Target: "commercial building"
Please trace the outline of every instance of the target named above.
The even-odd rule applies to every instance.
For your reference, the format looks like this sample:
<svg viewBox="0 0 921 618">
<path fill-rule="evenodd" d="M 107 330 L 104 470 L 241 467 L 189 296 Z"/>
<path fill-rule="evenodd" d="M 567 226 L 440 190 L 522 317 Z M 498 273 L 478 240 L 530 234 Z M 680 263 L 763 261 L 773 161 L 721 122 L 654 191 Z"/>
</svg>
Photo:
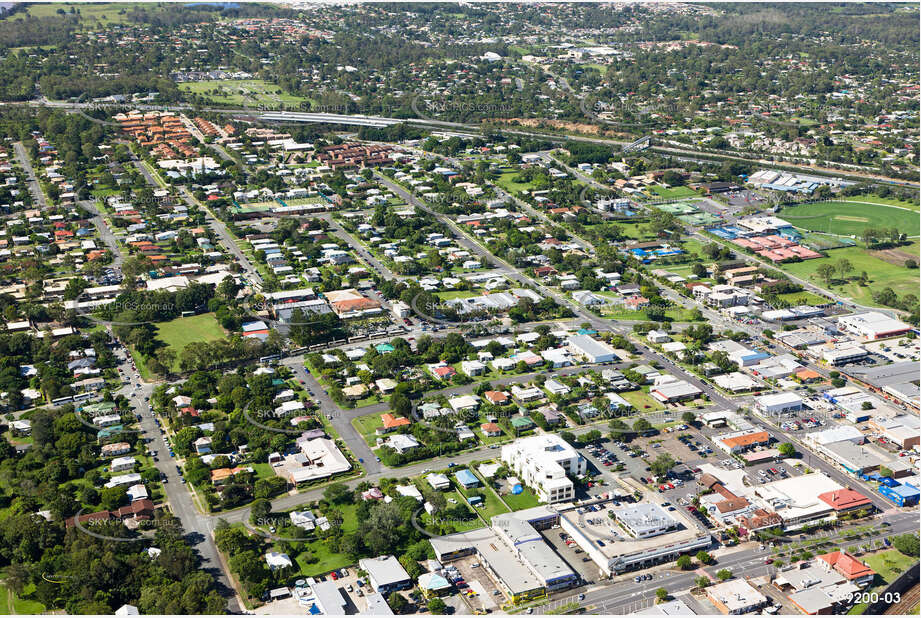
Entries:
<svg viewBox="0 0 921 618">
<path fill-rule="evenodd" d="M 886 365 L 871 367 L 857 367 L 847 368 L 845 373 L 855 381 L 888 399 L 892 399 L 917 409 L 921 406 L 921 392 L 918 385 L 918 376 L 921 372 L 921 362 L 915 361 L 903 361 Z"/>
<path fill-rule="evenodd" d="M 567 476 L 576 476 L 586 473 L 587 461 L 568 443 L 556 434 L 545 434 L 519 439 L 501 449 L 501 460 L 510 466 L 526 485 L 533 489 L 539 500 L 549 503 L 572 501 L 575 496 L 574 483 Z"/>
<path fill-rule="evenodd" d="M 639 503 L 613 510 L 616 519 L 634 538 L 644 538 L 661 535 L 678 527 L 678 523 L 657 505 L 650 503 Z"/>
<path fill-rule="evenodd" d="M 842 551 L 835 551 L 830 553 L 821 555 L 817 557 L 819 566 L 829 571 L 834 571 L 841 575 L 847 580 L 860 587 L 864 587 L 868 585 L 873 581 L 876 574 L 870 567 L 860 561 L 849 553 Z"/>
<path fill-rule="evenodd" d="M 490 528 L 432 538 L 430 542 L 437 558 L 442 563 L 449 562 L 468 555 L 476 555 L 480 563 L 512 602 L 516 603 L 545 596 L 548 590 L 560 589 L 578 583 L 578 577 L 536 532 L 554 525 L 559 521 L 559 514 L 546 506 L 529 509 L 494 517 Z"/>
<path fill-rule="evenodd" d="M 636 509 L 634 515 L 626 511 L 616 516 L 630 522 L 636 532 L 650 531 L 646 536 L 626 538 L 625 530 L 604 513 L 592 517 L 571 510 L 560 514 L 560 525 L 598 567 L 604 577 L 675 560 L 683 553 L 692 553 L 708 547 L 712 541 L 709 533 L 704 529 L 683 510 L 666 513 L 658 507 L 651 512 L 655 519 L 659 513 L 673 521 L 669 523 L 660 518 L 654 523 L 643 519 L 643 507 L 638 504 L 628 508 Z M 658 535 L 651 529 L 664 530 Z"/>
<path fill-rule="evenodd" d="M 392 555 L 359 559 L 359 568 L 365 571 L 368 575 L 368 581 L 374 591 L 386 595 L 394 591 L 406 589 L 412 587 L 412 580 L 398 560 Z"/>
<path fill-rule="evenodd" d="M 707 599 L 722 613 L 728 615 L 736 615 L 752 613 L 768 604 L 768 598 L 743 579 L 735 579 L 710 586 L 706 589 Z"/>
<path fill-rule="evenodd" d="M 818 497 L 829 492 L 839 491 L 844 488 L 831 478 L 819 472 L 796 476 L 752 487 L 750 491 L 750 498 L 755 502 L 776 513 L 781 517 L 785 529 L 794 529 L 808 522 L 823 519 L 834 519 L 835 509 L 826 501 Z"/>
<path fill-rule="evenodd" d="M 779 392 L 755 398 L 755 404 L 758 409 L 764 413 L 776 415 L 798 411 L 803 408 L 803 401 L 801 397 L 795 393 L 791 392 Z"/>
<path fill-rule="evenodd" d="M 618 359 L 615 349 L 606 343 L 595 339 L 587 334 L 570 336 L 567 342 L 567 347 L 572 354 L 585 362 L 595 364 L 612 362 Z"/>
<path fill-rule="evenodd" d="M 663 403 L 671 403 L 695 399 L 702 394 L 701 390 L 692 384 L 683 380 L 675 379 L 675 380 L 657 385 L 650 389 L 650 395 L 657 400 Z"/>
<path fill-rule="evenodd" d="M 633 613 L 633 615 L 675 616 L 687 616 L 696 615 L 694 611 L 682 600 L 677 598 L 672 600 L 657 604 Z"/>
<path fill-rule="evenodd" d="M 889 462 L 893 458 L 868 445 L 860 445 L 848 440 L 843 440 L 823 445 L 815 450 L 821 455 L 851 474 L 858 475 L 875 470 Z"/>
<path fill-rule="evenodd" d="M 918 504 L 921 493 L 918 488 L 906 483 L 891 487 L 884 485 L 880 485 L 878 489 L 879 493 L 901 508 L 902 507 L 913 506 Z"/>
<path fill-rule="evenodd" d="M 911 330 L 911 326 L 899 320 L 890 317 L 880 312 L 871 311 L 869 312 L 845 316 L 838 319 L 838 327 L 843 330 L 867 339 L 873 340 L 905 334 Z"/>
<path fill-rule="evenodd" d="M 715 442 L 718 447 L 725 452 L 731 454 L 739 453 L 750 449 L 760 445 L 766 445 L 770 444 L 771 438 L 767 431 L 740 431 L 715 437 Z"/>
<path fill-rule="evenodd" d="M 846 513 L 863 509 L 872 509 L 872 503 L 869 498 L 858 492 L 849 488 L 820 493 L 817 498 L 829 505 L 839 515 Z"/>
<path fill-rule="evenodd" d="M 868 353 L 866 349 L 859 345 L 844 345 L 837 346 L 822 353 L 822 360 L 830 366 L 838 366 L 861 360 L 867 357 Z"/>
<path fill-rule="evenodd" d="M 546 521 L 545 517 L 547 509 L 539 507 L 527 511 L 497 515 L 492 518 L 492 528 L 507 545 L 512 548 L 521 562 L 529 569 L 548 591 L 554 591 L 570 587 L 578 583 L 579 577 L 556 553 L 544 540 L 529 520 L 533 518 L 539 521 Z"/>
<path fill-rule="evenodd" d="M 845 440 L 858 444 L 862 444 L 865 438 L 861 431 L 850 425 L 838 425 L 824 430 L 807 434 L 803 438 L 806 443 L 816 447 L 821 447 L 833 443 Z"/>
</svg>

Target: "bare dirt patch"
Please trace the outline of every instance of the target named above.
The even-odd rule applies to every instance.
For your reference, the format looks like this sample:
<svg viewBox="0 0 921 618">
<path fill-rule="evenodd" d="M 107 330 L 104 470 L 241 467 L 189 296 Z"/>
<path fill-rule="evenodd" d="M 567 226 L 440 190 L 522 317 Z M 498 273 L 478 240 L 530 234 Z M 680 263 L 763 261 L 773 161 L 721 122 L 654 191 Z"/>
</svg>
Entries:
<svg viewBox="0 0 921 618">
<path fill-rule="evenodd" d="M 883 250 L 879 250 L 869 251 L 870 255 L 894 265 L 903 266 L 906 260 L 913 259 L 919 262 L 919 256 L 897 249 L 887 249 Z"/>
</svg>

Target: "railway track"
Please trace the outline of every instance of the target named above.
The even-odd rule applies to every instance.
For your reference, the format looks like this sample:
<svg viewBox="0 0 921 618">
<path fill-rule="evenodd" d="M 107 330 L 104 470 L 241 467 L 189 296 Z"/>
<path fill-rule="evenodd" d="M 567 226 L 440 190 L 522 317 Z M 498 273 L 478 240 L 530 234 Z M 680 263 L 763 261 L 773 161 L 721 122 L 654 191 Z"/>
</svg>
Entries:
<svg viewBox="0 0 921 618">
<path fill-rule="evenodd" d="M 899 602 L 892 605 L 884 611 L 884 615 L 901 615 L 905 616 L 913 614 L 912 610 L 919 604 L 919 598 L 921 598 L 921 583 L 917 583 L 901 595 Z"/>
</svg>

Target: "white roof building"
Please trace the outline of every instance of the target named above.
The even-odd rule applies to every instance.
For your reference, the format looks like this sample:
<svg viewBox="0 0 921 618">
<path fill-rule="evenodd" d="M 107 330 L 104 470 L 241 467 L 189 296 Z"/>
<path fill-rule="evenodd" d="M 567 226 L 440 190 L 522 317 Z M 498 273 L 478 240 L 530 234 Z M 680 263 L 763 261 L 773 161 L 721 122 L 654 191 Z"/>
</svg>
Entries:
<svg viewBox="0 0 921 618">
<path fill-rule="evenodd" d="M 573 335 L 567 341 L 567 345 L 571 353 L 589 363 L 605 363 L 617 360 L 616 350 L 606 343 L 595 339 L 588 335 Z"/>
<path fill-rule="evenodd" d="M 743 579 L 733 579 L 707 588 L 706 593 L 709 600 L 724 613 L 734 615 L 750 613 L 762 607 L 768 603 L 768 598 Z"/>
<path fill-rule="evenodd" d="M 511 444 L 503 446 L 501 452 L 501 460 L 506 463 L 521 477 L 525 484 L 534 489 L 540 501 L 549 503 L 571 501 L 575 496 L 573 483 L 566 475 L 577 476 L 586 472 L 587 462 L 571 445 L 556 434 L 545 434 L 518 439 Z"/>
<path fill-rule="evenodd" d="M 864 313 L 856 314 L 839 318 L 838 323 L 839 328 L 868 339 L 876 339 L 898 335 L 908 332 L 911 327 L 902 321 L 892 318 L 880 312 L 871 311 Z"/>
<path fill-rule="evenodd" d="M 274 570 L 294 566 L 288 554 L 276 552 L 267 552 L 265 556 L 266 561 L 271 570 Z"/>
</svg>

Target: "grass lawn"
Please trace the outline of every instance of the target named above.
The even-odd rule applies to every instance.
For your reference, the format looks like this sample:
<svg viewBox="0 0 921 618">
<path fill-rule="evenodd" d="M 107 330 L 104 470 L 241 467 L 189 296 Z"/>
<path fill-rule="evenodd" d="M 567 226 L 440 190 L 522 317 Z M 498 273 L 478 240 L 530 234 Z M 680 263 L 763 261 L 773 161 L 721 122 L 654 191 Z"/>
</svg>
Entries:
<svg viewBox="0 0 921 618">
<path fill-rule="evenodd" d="M 879 574 L 886 583 L 890 583 L 909 567 L 915 563 L 916 559 L 906 556 L 894 548 L 877 553 L 863 556 L 860 558 L 875 571 Z"/>
<path fill-rule="evenodd" d="M 174 370 L 179 370 L 179 358 L 184 347 L 190 343 L 204 341 L 212 341 L 223 338 L 226 334 L 216 319 L 213 312 L 199 315 L 179 318 L 168 322 L 157 324 L 157 337 L 167 345 L 172 348 L 176 354 L 176 359 L 173 365 Z"/>
<path fill-rule="evenodd" d="M 883 198 L 870 194 L 865 195 L 841 198 L 840 201 L 849 202 L 862 202 L 895 206 L 917 211 L 919 210 L 919 204 L 891 198 Z"/>
<path fill-rule="evenodd" d="M 491 517 L 503 513 L 508 512 L 508 508 L 504 505 L 495 492 L 489 487 L 485 485 L 469 491 L 460 488 L 457 490 L 469 497 L 473 491 L 479 490 L 484 495 L 484 506 L 478 507 L 472 507 L 475 511 L 483 517 L 487 522 L 491 521 Z M 482 479 L 477 475 L 480 479 L 482 484 Z"/>
<path fill-rule="evenodd" d="M 780 216 L 789 221 L 795 227 L 806 230 L 842 235 L 860 235 L 867 227 L 884 228 L 895 227 L 911 236 L 917 236 L 921 230 L 918 216 L 916 212 L 879 204 L 873 204 L 851 201 L 832 201 L 800 205 L 783 208 Z"/>
<path fill-rule="evenodd" d="M 605 318 L 624 321 L 650 321 L 646 310 L 642 310 L 636 311 L 619 307 L 614 307 L 609 311 L 604 311 L 604 307 L 602 307 L 602 313 Z M 671 320 L 677 322 L 686 322 L 691 321 L 691 311 L 685 309 L 675 308 L 665 310 L 665 316 Z"/>
<path fill-rule="evenodd" d="M 641 413 L 650 410 L 661 410 L 665 408 L 661 403 L 654 399 L 647 393 L 641 390 L 635 390 L 626 392 L 618 393 L 637 410 Z"/>
<path fill-rule="evenodd" d="M 451 300 L 461 298 L 468 298 L 481 295 L 480 292 L 460 290 L 451 290 L 453 291 L 437 292 L 436 296 L 443 300 Z"/>
<path fill-rule="evenodd" d="M 521 173 L 517 170 L 511 171 L 503 172 L 495 182 L 495 184 L 511 194 L 514 195 L 523 190 L 532 190 L 537 186 L 532 182 L 520 183 L 522 182 L 515 182 L 513 179 Z"/>
<path fill-rule="evenodd" d="M 351 424 L 365 440 L 369 446 L 376 447 L 376 429 L 383 426 L 380 415 L 376 413 L 362 416 L 352 419 Z"/>
<path fill-rule="evenodd" d="M 649 190 L 657 196 L 663 198 L 699 197 L 699 194 L 687 187 L 679 186 L 667 188 L 661 185 L 650 185 Z"/>
<path fill-rule="evenodd" d="M 131 3 L 105 3 L 95 4 L 79 2 L 81 3 L 53 4 L 36 3 L 29 6 L 25 11 L 17 13 L 6 19 L 14 20 L 23 18 L 25 14 L 34 17 L 42 17 L 57 16 L 57 12 L 61 10 L 68 14 L 73 10 L 78 11 L 82 27 L 86 28 L 91 21 L 98 21 L 104 24 L 119 24 L 128 22 L 127 14 L 118 14 L 122 11 L 129 11 L 139 5 Z M 156 7 L 152 6 L 148 8 L 156 11 Z"/>
<path fill-rule="evenodd" d="M 587 225 L 585 229 L 599 231 L 613 227 L 619 228 L 622 234 L 627 238 L 640 241 L 651 240 L 655 238 L 654 236 L 649 234 L 644 231 L 648 221 L 645 219 L 637 221 L 630 221 L 624 220 L 611 223 L 603 223 L 592 225 Z M 644 228 L 642 231 L 641 226 Z"/>
<path fill-rule="evenodd" d="M 469 520 L 453 520 L 449 523 L 453 526 L 456 532 L 464 532 L 484 527 L 484 523 L 478 517 L 472 516 Z M 464 497 L 460 492 L 456 491 L 443 492 L 444 497 L 448 501 L 448 505 L 452 507 L 456 505 L 450 501 L 454 500 L 459 504 L 465 504 L 470 510 L 475 512 L 479 510 L 469 505 Z M 432 531 L 438 533 L 437 527 L 430 527 L 432 523 L 432 516 L 424 511 L 419 513 L 418 520 L 422 522 L 423 526 Z"/>
<path fill-rule="evenodd" d="M 276 476 L 274 470 L 270 464 L 266 463 L 251 463 L 246 465 L 248 465 L 252 467 L 256 475 L 256 479 L 266 478 L 270 478 Z"/>
<path fill-rule="evenodd" d="M 831 301 L 808 291 L 803 291 L 799 292 L 795 292 L 777 295 L 777 298 L 793 305 L 822 305 L 831 302 Z"/>
<path fill-rule="evenodd" d="M 900 296 L 909 293 L 917 293 L 919 281 L 919 271 L 907 269 L 903 266 L 891 264 L 873 256 L 861 247 L 848 247 L 828 251 L 829 257 L 814 259 L 796 263 L 780 264 L 780 268 L 796 276 L 806 279 L 819 286 L 851 298 L 860 304 L 869 305 L 877 305 L 872 301 L 871 291 L 890 287 Z M 854 269 L 852 276 L 866 270 L 871 284 L 864 288 L 852 281 L 827 285 L 815 272 L 821 264 L 834 264 L 842 258 L 849 260 Z"/>
<path fill-rule="evenodd" d="M 481 443 L 485 445 L 491 445 L 498 442 L 510 441 L 510 436 L 506 434 L 504 429 L 502 429 L 503 433 L 499 436 L 487 437 L 482 431 L 480 427 L 481 424 L 485 423 L 485 419 L 479 419 L 471 428 Z"/>
<path fill-rule="evenodd" d="M 25 614 L 41 614 L 46 611 L 46 607 L 40 602 L 21 598 L 0 582 L 0 615 Z M 23 594 L 28 595 L 35 591 L 35 584 L 29 584 L 23 589 Z"/>
<path fill-rule="evenodd" d="M 312 577 L 327 573 L 334 570 L 349 566 L 353 563 L 351 559 L 346 553 L 332 553 L 322 541 L 315 541 L 307 543 L 308 551 L 297 555 L 295 560 L 300 569 L 301 573 L 306 577 Z M 316 562 L 308 563 L 305 561 L 309 554 L 317 558 Z"/>
<path fill-rule="evenodd" d="M 502 498 L 513 511 L 519 511 L 537 506 L 541 503 L 529 488 L 523 486 L 523 491 L 519 494 L 505 494 Z"/>
<path fill-rule="evenodd" d="M 233 105 L 258 105 L 275 108 L 281 105 L 289 106 L 309 103 L 309 99 L 292 95 L 286 92 L 281 87 L 263 80 L 254 79 L 250 80 L 213 80 L 182 83 L 178 85 L 182 91 L 200 95 L 212 102 Z"/>
<path fill-rule="evenodd" d="M 139 374 L 144 381 L 152 381 L 155 375 L 147 368 L 142 355 L 135 350 L 133 346 L 129 348 L 131 355 L 137 367 Z"/>
</svg>

